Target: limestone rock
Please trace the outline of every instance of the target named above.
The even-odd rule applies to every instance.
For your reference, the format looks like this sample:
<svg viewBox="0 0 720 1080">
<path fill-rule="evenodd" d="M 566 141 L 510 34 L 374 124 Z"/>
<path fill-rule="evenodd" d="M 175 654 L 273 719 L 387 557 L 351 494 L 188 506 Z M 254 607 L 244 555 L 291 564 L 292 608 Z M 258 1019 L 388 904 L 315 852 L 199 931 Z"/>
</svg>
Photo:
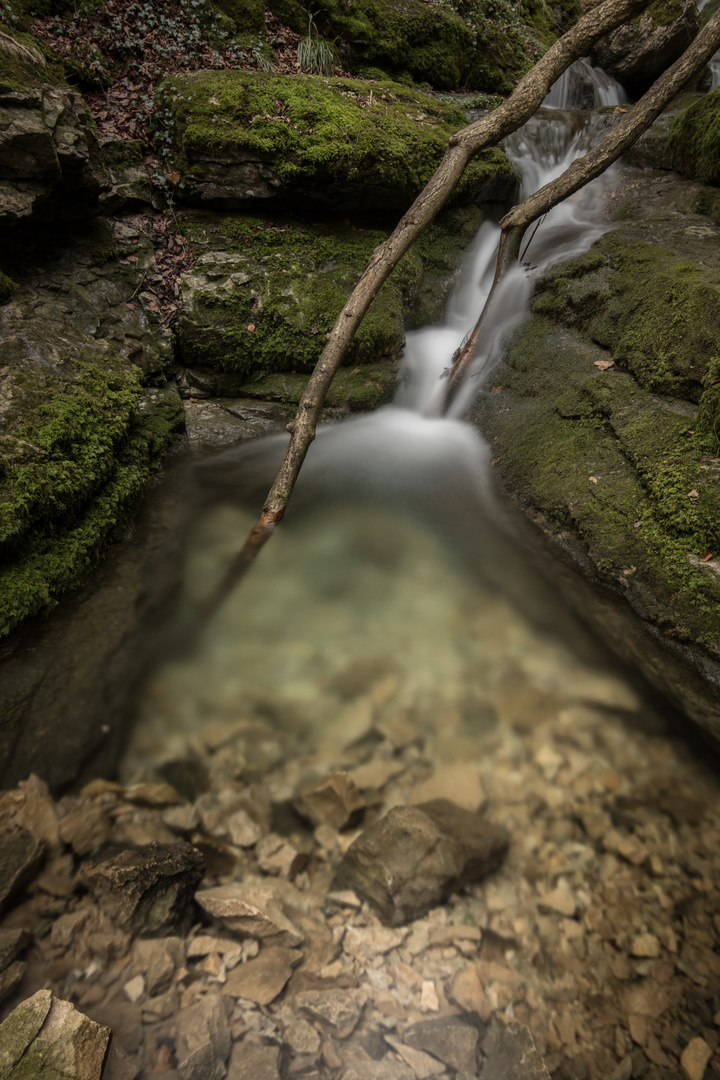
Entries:
<svg viewBox="0 0 720 1080">
<path fill-rule="evenodd" d="M 241 1042 L 234 1044 L 227 1074 L 225 1080 L 280 1080 L 280 1072 L 279 1068 L 280 1054 L 278 1047 L 270 1045 L 266 1045 L 246 1039 Z"/>
<path fill-rule="evenodd" d="M 352 889 L 358 896 L 368 901 L 383 921 L 390 926 L 397 926 L 422 916 L 432 907 L 444 902 L 452 892 L 471 882 L 479 881 L 497 867 L 507 851 L 508 835 L 504 829 L 489 822 L 479 815 L 458 807 L 446 800 L 436 800 L 416 806 L 396 808 L 363 832 L 351 846 L 338 867 L 332 887 L 336 889 Z"/>
<path fill-rule="evenodd" d="M 231 1035 L 222 998 L 219 994 L 210 994 L 179 1013 L 176 1024 L 176 1043 L 178 1063 L 178 1075 L 181 1080 L 220 1080 L 225 1074 L 225 1065 L 231 1049 Z"/>
<path fill-rule="evenodd" d="M 310 990 L 299 993 L 294 999 L 293 1005 L 300 1011 L 328 1026 L 332 1032 L 340 1038 L 346 1038 L 351 1035 L 360 1020 L 367 997 L 365 990 L 355 989 L 347 990 L 336 989 L 332 990 Z"/>
<path fill-rule="evenodd" d="M 302 955 L 295 950 L 274 946 L 264 947 L 257 959 L 252 959 L 238 966 L 230 973 L 224 986 L 224 993 L 234 997 L 244 998 L 263 1006 L 271 1003 L 283 990 L 291 975 L 294 968 L 302 959 Z"/>
<path fill-rule="evenodd" d="M 0 835 L 0 910 L 30 881 L 43 862 L 47 848 L 45 842 L 22 829 L 15 829 L 8 835 Z"/>
<path fill-rule="evenodd" d="M 680 1062 L 683 1074 L 686 1080 L 702 1080 L 707 1065 L 712 1055 L 712 1049 L 702 1037 L 696 1037 L 691 1040 L 682 1052 Z"/>
<path fill-rule="evenodd" d="M 200 891 L 194 897 L 202 908 L 215 918 L 220 919 L 230 929 L 251 937 L 269 941 L 273 944 L 292 947 L 302 944 L 304 937 L 283 911 L 280 895 L 276 889 L 270 886 L 245 886 L 238 883 Z"/>
<path fill-rule="evenodd" d="M 73 1080 L 100 1080 L 111 1036 L 110 1029 L 97 1024 L 76 1010 L 71 1003 L 55 998 L 49 990 L 41 990 L 16 1008 L 0 1026 L 0 1074 L 8 1080 L 20 1080 L 24 1077 L 53 1080 L 59 1076 Z"/>
<path fill-rule="evenodd" d="M 669 65 L 676 60 L 692 41 L 700 26 L 700 20 L 695 3 L 690 0 L 680 0 L 671 7 L 674 15 L 668 22 L 653 18 L 652 12 L 646 11 L 639 19 L 620 27 L 595 43 L 592 49 L 593 60 L 621 83 L 628 92 L 639 95 L 644 92 Z"/>
<path fill-rule="evenodd" d="M 127 849 L 115 855 L 87 862 L 82 866 L 81 879 L 99 903 L 112 913 L 120 926 L 140 935 L 155 935 L 170 934 L 189 923 L 194 892 L 203 872 L 203 861 L 200 851 L 188 844 L 180 842 L 168 845 L 153 844 Z"/>
<path fill-rule="evenodd" d="M 409 1027 L 404 1034 L 404 1041 L 408 1046 L 425 1052 L 452 1068 L 473 1075 L 477 1067 L 477 1050 L 479 1034 L 476 1028 L 456 1017 L 447 1017 L 419 1022 Z"/>
<path fill-rule="evenodd" d="M 42 84 L 23 91 L 0 91 L 0 225 L 6 226 L 30 219 L 46 221 L 61 218 L 81 217 L 96 208 L 104 182 L 100 169 L 97 143 L 80 93 L 74 90 Z"/>
<path fill-rule="evenodd" d="M 338 831 L 356 822 L 365 805 L 364 800 L 355 783 L 345 771 L 338 771 L 322 782 L 310 785 L 299 792 L 293 801 L 296 810 L 316 826 L 329 825 Z"/>
<path fill-rule="evenodd" d="M 483 1043 L 483 1053 L 486 1059 L 483 1064 L 483 1080 L 550 1080 L 550 1075 L 536 1047 L 529 1029 L 525 1025 L 515 1022 L 504 1025 L 496 1022 L 492 1025 L 486 1038 Z"/>
</svg>

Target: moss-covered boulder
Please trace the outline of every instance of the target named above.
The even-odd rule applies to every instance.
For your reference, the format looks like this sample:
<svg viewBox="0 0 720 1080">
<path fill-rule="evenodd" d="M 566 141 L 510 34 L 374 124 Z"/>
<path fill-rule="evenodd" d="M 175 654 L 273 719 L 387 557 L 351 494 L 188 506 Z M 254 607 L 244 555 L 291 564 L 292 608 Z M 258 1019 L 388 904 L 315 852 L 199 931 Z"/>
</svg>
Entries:
<svg viewBox="0 0 720 1080">
<path fill-rule="evenodd" d="M 320 0 L 313 7 L 313 32 L 318 32 L 332 45 L 344 69 L 361 76 L 384 76 L 426 84 L 438 90 L 457 90 L 463 87 L 493 93 L 510 91 L 539 54 L 558 35 L 554 7 L 542 0 L 530 0 L 517 6 L 505 0 L 457 0 L 443 5 L 417 0 Z M 308 8 L 299 0 L 272 0 L 271 11 L 300 34 L 309 33 Z"/>
<path fill-rule="evenodd" d="M 291 77 L 239 71 L 192 73 L 167 79 L 160 90 L 161 118 L 173 133 L 184 199 L 224 209 L 245 208 L 253 204 L 298 206 L 305 212 L 312 206 L 326 214 L 398 213 L 405 209 L 424 186 L 439 163 L 450 135 L 466 123 L 462 111 L 426 94 L 394 84 L 385 86 L 363 81 L 311 76 Z M 512 197 L 516 183 L 515 174 L 502 150 L 488 150 L 473 160 L 464 174 L 456 198 L 464 203 Z"/>
<path fill-rule="evenodd" d="M 667 139 L 667 148 L 674 167 L 688 176 L 708 184 L 720 185 L 720 88 L 695 101 L 674 117 Z"/>
<path fill-rule="evenodd" d="M 251 396 L 290 403 L 298 401 L 332 326 L 376 246 L 386 238 L 384 232 L 343 223 L 312 224 L 283 219 L 273 222 L 247 215 L 224 215 L 200 211 L 183 213 L 182 226 L 198 253 L 194 269 L 181 279 L 183 310 L 178 329 L 179 357 L 188 370 L 189 394 Z M 481 212 L 474 206 L 447 211 L 402 261 L 375 299 L 347 352 L 343 368 L 331 388 L 328 405 L 362 409 L 373 408 L 389 398 L 394 385 L 399 358 L 405 342 L 405 324 L 420 325 L 437 320 L 465 248 L 483 221 Z"/>
<path fill-rule="evenodd" d="M 78 584 L 117 532 L 127 526 L 136 502 L 183 418 L 178 394 L 143 388 L 149 378 L 162 383 L 171 357 L 170 344 L 142 300 L 130 301 L 141 280 L 143 262 L 152 262 L 152 247 L 132 230 L 119 225 L 117 238 L 91 228 L 81 241 L 58 248 L 55 267 L 33 250 L 26 235 L 24 265 L 13 266 L 13 287 L 0 309 L 0 566 L 0 636 L 25 619 L 53 604 L 60 595 Z"/>
<path fill-rule="evenodd" d="M 642 15 L 617 29 L 595 43 L 592 49 L 592 59 L 620 82 L 631 95 L 638 97 L 645 92 L 666 68 L 678 58 L 690 44 L 700 28 L 700 19 L 695 0 L 655 0 Z"/>
<path fill-rule="evenodd" d="M 590 574 L 624 596 L 675 656 L 683 652 L 699 672 L 720 672 L 720 442 L 719 438 L 720 230 L 701 218 L 676 213 L 677 180 L 653 180 L 631 186 L 622 211 L 623 224 L 599 240 L 587 255 L 555 269 L 539 283 L 531 318 L 518 332 L 501 367 L 492 376 L 495 386 L 479 400 L 475 415 L 490 438 L 502 481 L 546 532 Z M 708 723 L 710 690 L 700 704 L 680 680 L 664 686 L 696 719 Z M 714 730 L 720 738 L 720 710 L 715 709 Z"/>
</svg>

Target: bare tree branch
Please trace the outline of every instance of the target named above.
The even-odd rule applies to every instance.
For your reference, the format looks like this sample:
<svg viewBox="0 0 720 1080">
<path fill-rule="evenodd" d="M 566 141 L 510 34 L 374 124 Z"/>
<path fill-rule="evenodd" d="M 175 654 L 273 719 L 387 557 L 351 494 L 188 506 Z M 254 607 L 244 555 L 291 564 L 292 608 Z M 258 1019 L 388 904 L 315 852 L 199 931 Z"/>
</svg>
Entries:
<svg viewBox="0 0 720 1080">
<path fill-rule="evenodd" d="M 291 437 L 284 459 L 264 504 L 259 519 L 223 581 L 200 609 L 199 620 L 203 622 L 210 618 L 248 568 L 281 519 L 308 449 L 314 439 L 317 422 L 330 384 L 357 329 L 380 288 L 412 243 L 427 227 L 451 196 L 471 158 L 482 150 L 494 146 L 528 120 L 540 106 L 553 83 L 579 57 L 586 55 L 595 40 L 638 15 L 648 6 L 650 0 L 603 0 L 556 42 L 521 80 L 509 99 L 484 117 L 453 135 L 437 170 L 387 240 L 376 249 L 329 335 L 301 400 L 294 420 L 288 427 Z"/>
<path fill-rule="evenodd" d="M 471 335 L 456 356 L 450 371 L 445 406 L 446 411 L 464 380 L 482 334 L 494 291 L 505 272 L 518 261 L 523 238 L 528 227 L 552 208 L 601 174 L 634 144 L 686 84 L 709 60 L 720 47 L 720 12 L 716 12 L 679 59 L 658 78 L 651 88 L 641 99 L 588 154 L 572 163 L 562 175 L 541 188 L 511 210 L 500 222 L 502 230 L 495 275 L 490 295 Z"/>
</svg>

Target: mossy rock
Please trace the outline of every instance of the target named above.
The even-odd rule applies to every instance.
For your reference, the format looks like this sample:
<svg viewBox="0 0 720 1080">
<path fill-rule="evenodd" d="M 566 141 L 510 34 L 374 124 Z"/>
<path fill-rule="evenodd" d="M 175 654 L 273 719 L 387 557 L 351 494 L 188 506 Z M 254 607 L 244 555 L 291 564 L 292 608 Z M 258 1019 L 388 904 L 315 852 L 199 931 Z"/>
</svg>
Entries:
<svg viewBox="0 0 720 1080">
<path fill-rule="evenodd" d="M 66 85 L 62 63 L 55 62 L 46 49 L 30 35 L 4 23 L 2 9 L 0 6 L 0 92 L 21 93 L 34 90 L 45 85 L 62 86 Z"/>
<path fill-rule="evenodd" d="M 640 614 L 676 640 L 700 644 L 720 658 L 720 572 L 701 562 L 707 551 L 720 552 L 720 443 L 690 403 L 650 392 L 628 373 L 616 368 L 601 373 L 594 365 L 609 355 L 580 334 L 533 315 L 516 336 L 501 367 L 493 374 L 497 391 L 481 398 L 474 414 L 491 441 L 502 481 L 552 534 L 564 537 L 608 584 L 623 592 Z M 717 396 L 717 383 L 707 389 Z"/>
<path fill-rule="evenodd" d="M 654 244 L 644 243 L 619 232 L 609 232 L 584 257 L 554 269 L 540 282 L 533 310 L 563 324 L 581 329 L 594 341 L 608 349 L 615 360 L 631 371 L 641 386 L 649 391 L 685 397 L 698 402 L 709 361 L 720 340 L 720 271 L 702 266 L 674 250 Z"/>
<path fill-rule="evenodd" d="M 545 0 L 528 0 L 517 8 L 506 0 L 456 0 L 452 3 L 436 5 L 417 0 L 353 0 L 348 4 L 338 0 L 319 0 L 312 8 L 315 25 L 325 40 L 333 42 L 345 69 L 362 76 L 373 67 L 398 79 L 408 78 L 439 90 L 475 89 L 492 93 L 509 91 L 538 55 L 558 35 L 553 9 Z M 308 10 L 299 0 L 272 0 L 271 11 L 300 34 L 308 33 Z"/>
<path fill-rule="evenodd" d="M 0 362 L 4 369 L 4 391 L 11 402 L 4 415 L 0 451 L 0 602 L 0 634 L 6 634 L 23 620 L 53 604 L 61 594 L 76 586 L 98 559 L 106 545 L 129 522 L 133 508 L 181 421 L 181 405 L 176 395 L 159 395 L 140 411 L 143 392 L 137 368 L 77 335 L 76 347 L 65 345 L 49 363 L 37 363 L 30 348 L 17 336 L 0 343 Z"/>
<path fill-rule="evenodd" d="M 227 209 L 244 208 L 256 201 L 317 205 L 324 213 L 357 214 L 368 211 L 395 215 L 406 208 L 427 182 L 442 158 L 450 135 L 467 123 L 461 110 L 417 90 L 356 80 L 302 76 L 293 77 L 238 71 L 192 73 L 167 79 L 160 90 L 161 116 L 172 129 L 185 198 Z M 473 158 L 463 176 L 455 198 L 462 202 L 481 201 L 503 189 L 505 198 L 512 198 L 517 179 L 503 151 L 494 148 Z"/>
<path fill-rule="evenodd" d="M 667 144 L 674 166 L 690 177 L 714 185 L 720 184 L 720 89 L 716 89 L 697 101 L 675 118 L 669 133 Z"/>
<path fill-rule="evenodd" d="M 235 35 L 259 35 L 265 30 L 265 6 L 263 0 L 212 0 L 212 7 L 223 16 L 227 17 L 231 22 L 232 30 Z"/>
<path fill-rule="evenodd" d="M 313 369 L 337 317 L 376 247 L 387 238 L 383 231 L 353 227 L 349 222 L 316 224 L 280 219 L 274 223 L 248 215 L 192 211 L 181 214 L 181 226 L 199 254 L 193 271 L 181 279 L 185 307 L 178 326 L 179 355 L 185 365 L 260 379 L 261 393 L 276 397 L 275 387 L 279 385 L 282 400 L 295 401 L 288 388 L 304 385 L 301 377 Z M 388 362 L 391 382 L 405 342 L 405 325 L 419 326 L 439 319 L 456 270 L 483 218 L 477 207 L 449 209 L 405 257 L 381 289 L 349 347 L 344 362 L 347 369 Z M 366 373 L 340 393 L 352 398 L 351 408 L 371 408 L 387 398 L 387 381 Z M 244 382 L 233 391 L 238 395 L 257 393 Z M 282 381 L 267 382 L 274 373 L 283 373 Z"/>
</svg>

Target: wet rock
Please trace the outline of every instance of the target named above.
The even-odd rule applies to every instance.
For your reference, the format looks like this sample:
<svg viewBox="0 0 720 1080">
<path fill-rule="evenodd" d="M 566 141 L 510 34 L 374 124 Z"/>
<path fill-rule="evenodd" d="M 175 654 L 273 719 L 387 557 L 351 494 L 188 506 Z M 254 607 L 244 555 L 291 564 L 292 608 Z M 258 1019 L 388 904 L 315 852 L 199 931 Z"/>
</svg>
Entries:
<svg viewBox="0 0 720 1080">
<path fill-rule="evenodd" d="M 640 18 L 620 27 L 595 43 L 592 49 L 593 60 L 601 67 L 619 81 L 628 92 L 634 95 L 641 95 L 663 71 L 680 56 L 692 41 L 700 26 L 700 19 L 695 4 L 689 0 L 680 0 L 671 7 L 670 18 L 653 16 L 652 11 L 646 11 Z"/>
<path fill-rule="evenodd" d="M 278 1046 L 266 1045 L 246 1039 L 241 1042 L 234 1044 L 227 1073 L 226 1080 L 280 1080 L 280 1052 Z"/>
<path fill-rule="evenodd" d="M 14 1010 L 0 1027 L 0 1072 L 10 1080 L 18 1080 L 22 1077 L 53 1080 L 59 1076 L 73 1080 L 100 1080 L 111 1036 L 110 1029 L 95 1023 L 76 1010 L 72 1004 L 54 997 L 49 990 L 41 990 Z"/>
<path fill-rule="evenodd" d="M 680 1060 L 681 1069 L 686 1080 L 702 1080 L 708 1063 L 713 1053 L 712 1049 L 702 1037 L 694 1037 L 683 1050 Z"/>
<path fill-rule="evenodd" d="M 334 989 L 332 990 L 308 990 L 297 994 L 293 1000 L 294 1007 L 312 1018 L 320 1021 L 330 1029 L 333 1034 L 342 1039 L 349 1037 L 357 1026 L 367 999 L 366 991 L 359 989 Z"/>
<path fill-rule="evenodd" d="M 200 891 L 194 898 L 207 913 L 220 920 L 231 930 L 275 944 L 292 948 L 302 944 L 304 936 L 284 913 L 279 892 L 271 886 L 245 886 L 238 883 Z"/>
<path fill-rule="evenodd" d="M 485 1058 L 483 1065 L 483 1080 L 550 1080 L 550 1075 L 536 1047 L 529 1029 L 525 1025 L 515 1022 L 505 1025 L 493 1022 L 482 1047 Z"/>
<path fill-rule="evenodd" d="M 419 1022 L 407 1028 L 404 1034 L 404 1041 L 408 1046 L 425 1052 L 454 1069 L 474 1075 L 477 1065 L 477 1050 L 479 1034 L 476 1028 L 455 1017 L 448 1017 Z"/>
<path fill-rule="evenodd" d="M 45 842 L 22 829 L 17 829 L 8 835 L 0 835 L 0 910 L 6 907 L 11 899 L 31 880 L 43 863 L 47 849 Z"/>
<path fill-rule="evenodd" d="M 176 1051 L 178 1062 L 178 1075 L 181 1080 L 220 1080 L 226 1073 L 225 1066 L 231 1047 L 231 1037 L 223 1000 L 219 994 L 211 994 L 179 1013 L 176 1026 Z"/>
<path fill-rule="evenodd" d="M 412 807 L 396 808 L 361 834 L 352 844 L 339 866 L 333 882 L 333 889 L 350 889 L 368 902 L 387 925 L 397 926 L 422 916 L 432 907 L 444 902 L 452 892 L 465 885 L 482 879 L 499 865 L 508 848 L 508 833 L 478 815 L 458 807 L 446 800 L 437 800 Z"/>
<path fill-rule="evenodd" d="M 259 956 L 238 966 L 230 973 L 224 986 L 224 993 L 234 997 L 244 998 L 263 1006 L 271 1003 L 282 992 L 290 977 L 294 968 L 302 959 L 302 954 L 295 950 L 273 946 L 263 948 Z"/>
<path fill-rule="evenodd" d="M 338 831 L 350 826 L 357 821 L 365 806 L 365 802 L 356 785 L 346 772 L 339 771 L 320 783 L 311 785 L 300 791 L 292 802 L 296 810 L 315 825 L 329 825 Z"/>
<path fill-rule="evenodd" d="M 192 913 L 192 901 L 197 884 L 203 875 L 203 860 L 198 850 L 185 842 L 162 846 L 153 844 L 128 849 L 116 855 L 86 862 L 81 869 L 81 879 L 99 904 L 112 914 L 120 926 L 139 935 L 167 935 L 189 924 Z"/>
</svg>

